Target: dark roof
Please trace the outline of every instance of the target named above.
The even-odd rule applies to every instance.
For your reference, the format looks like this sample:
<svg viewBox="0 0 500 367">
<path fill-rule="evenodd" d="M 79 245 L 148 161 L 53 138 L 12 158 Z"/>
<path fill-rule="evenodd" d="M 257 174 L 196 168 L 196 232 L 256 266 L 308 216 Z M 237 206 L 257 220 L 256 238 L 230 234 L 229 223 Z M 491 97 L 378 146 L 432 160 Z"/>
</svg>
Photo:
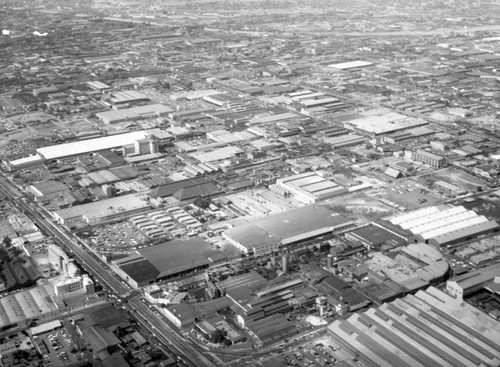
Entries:
<svg viewBox="0 0 500 367">
<path fill-rule="evenodd" d="M 199 267 L 207 266 L 212 262 L 221 258 L 222 254 L 215 250 L 206 242 L 202 238 L 194 237 L 188 240 L 174 240 L 155 246 L 142 249 L 139 251 L 142 256 L 160 272 L 159 277 L 164 277 Z"/>
<path fill-rule="evenodd" d="M 267 280 L 261 275 L 254 270 L 252 270 L 245 274 L 238 275 L 230 277 L 227 279 L 219 283 L 219 286 L 228 290 L 238 288 L 242 286 L 251 287 L 257 287 L 267 283 Z"/>
<path fill-rule="evenodd" d="M 140 284 L 141 283 L 153 281 L 159 275 L 160 271 L 146 259 L 137 258 L 132 261 L 120 265 L 119 267 L 129 276 L 135 281 Z"/>
<path fill-rule="evenodd" d="M 194 199 L 198 197 L 203 197 L 215 195 L 221 192 L 216 185 L 210 182 L 208 182 L 203 184 L 187 187 L 182 188 L 173 195 L 176 198 L 181 201 Z"/>
<path fill-rule="evenodd" d="M 287 336 L 292 333 L 296 333 L 296 330 L 294 324 L 286 319 L 283 315 L 279 314 L 275 314 L 268 317 L 263 318 L 257 321 L 253 321 L 247 322 L 246 327 L 259 337 L 263 342 L 270 339 L 282 336 Z"/>
<path fill-rule="evenodd" d="M 109 171 L 119 178 L 122 179 L 127 179 L 134 178 L 139 176 L 139 174 L 136 168 L 132 167 L 133 166 L 125 165 L 127 166 L 123 166 L 114 168 L 110 168 Z"/>
<path fill-rule="evenodd" d="M 202 177 L 196 178 L 183 180 L 170 183 L 158 186 L 156 189 L 151 192 L 151 196 L 156 197 L 167 197 L 172 196 L 180 190 L 186 188 L 205 184 L 210 182 L 210 181 Z"/>
<path fill-rule="evenodd" d="M 120 344 L 121 342 L 114 334 L 105 330 L 99 325 L 93 325 L 81 331 L 86 341 L 88 341 L 90 344 L 94 353 L 107 349 L 107 347 Z"/>
<path fill-rule="evenodd" d="M 387 230 L 383 228 L 374 225 L 370 225 L 352 231 L 350 232 L 360 239 L 365 241 L 374 245 L 378 245 L 386 243 L 390 241 L 403 245 L 407 242 L 403 240 L 403 239 L 394 235 Z"/>
<path fill-rule="evenodd" d="M 339 278 L 333 275 L 331 275 L 323 280 L 322 283 L 326 285 L 330 288 L 335 292 L 338 293 L 342 291 L 342 290 L 350 287 L 350 286 Z"/>
</svg>

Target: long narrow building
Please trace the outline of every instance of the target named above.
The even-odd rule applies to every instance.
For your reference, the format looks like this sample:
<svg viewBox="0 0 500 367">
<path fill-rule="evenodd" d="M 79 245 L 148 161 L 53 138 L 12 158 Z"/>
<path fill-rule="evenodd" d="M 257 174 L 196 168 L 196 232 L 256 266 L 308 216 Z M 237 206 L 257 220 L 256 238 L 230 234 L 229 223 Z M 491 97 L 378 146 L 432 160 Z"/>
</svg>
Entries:
<svg viewBox="0 0 500 367">
<path fill-rule="evenodd" d="M 430 287 L 425 291 L 421 291 L 359 314 L 355 314 L 344 320 L 337 320 L 328 326 L 328 332 L 333 341 L 353 354 L 354 358 L 369 366 L 392 367 L 419 367 L 430 366 L 451 367 L 500 366 L 500 322 L 436 288 Z"/>
</svg>

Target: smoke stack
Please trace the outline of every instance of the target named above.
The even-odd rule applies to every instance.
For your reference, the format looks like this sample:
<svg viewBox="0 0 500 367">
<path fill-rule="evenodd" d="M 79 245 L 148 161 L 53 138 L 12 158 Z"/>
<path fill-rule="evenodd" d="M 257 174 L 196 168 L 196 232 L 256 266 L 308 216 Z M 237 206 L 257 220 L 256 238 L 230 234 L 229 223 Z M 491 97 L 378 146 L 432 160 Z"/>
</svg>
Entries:
<svg viewBox="0 0 500 367">
<path fill-rule="evenodd" d="M 328 254 L 327 257 L 327 266 L 328 268 L 332 268 L 333 264 L 333 260 L 334 256 L 332 254 Z"/>
<path fill-rule="evenodd" d="M 289 261 L 288 256 L 286 253 L 282 258 L 282 270 L 284 274 L 288 273 L 288 266 L 289 268 L 288 259 Z"/>
</svg>

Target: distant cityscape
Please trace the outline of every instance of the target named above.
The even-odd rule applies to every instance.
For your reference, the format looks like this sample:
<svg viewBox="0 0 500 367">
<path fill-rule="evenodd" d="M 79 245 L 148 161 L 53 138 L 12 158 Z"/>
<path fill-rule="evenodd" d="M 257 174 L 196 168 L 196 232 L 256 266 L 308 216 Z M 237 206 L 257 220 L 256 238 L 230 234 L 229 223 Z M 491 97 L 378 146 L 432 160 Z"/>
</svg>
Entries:
<svg viewBox="0 0 500 367">
<path fill-rule="evenodd" d="M 500 0 L 320 0 L 312 2 L 295 0 L 87 0 L 3 0 L 0 9 L 0 367 L 124 366 L 341 367 L 500 366 Z"/>
</svg>

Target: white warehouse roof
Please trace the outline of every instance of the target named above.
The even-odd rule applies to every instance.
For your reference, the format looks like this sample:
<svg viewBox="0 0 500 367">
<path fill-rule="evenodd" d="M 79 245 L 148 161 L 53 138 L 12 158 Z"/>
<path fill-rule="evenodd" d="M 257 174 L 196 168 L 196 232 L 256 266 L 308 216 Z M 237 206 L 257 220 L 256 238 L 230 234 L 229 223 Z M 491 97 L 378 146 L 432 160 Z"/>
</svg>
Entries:
<svg viewBox="0 0 500 367">
<path fill-rule="evenodd" d="M 37 153 L 43 158 L 47 160 L 63 158 L 76 155 L 116 148 L 132 144 L 136 141 L 144 138 L 148 135 L 155 134 L 160 129 L 153 129 L 151 130 L 137 131 L 128 133 L 109 136 L 85 140 L 62 144 L 38 148 Z"/>
</svg>

